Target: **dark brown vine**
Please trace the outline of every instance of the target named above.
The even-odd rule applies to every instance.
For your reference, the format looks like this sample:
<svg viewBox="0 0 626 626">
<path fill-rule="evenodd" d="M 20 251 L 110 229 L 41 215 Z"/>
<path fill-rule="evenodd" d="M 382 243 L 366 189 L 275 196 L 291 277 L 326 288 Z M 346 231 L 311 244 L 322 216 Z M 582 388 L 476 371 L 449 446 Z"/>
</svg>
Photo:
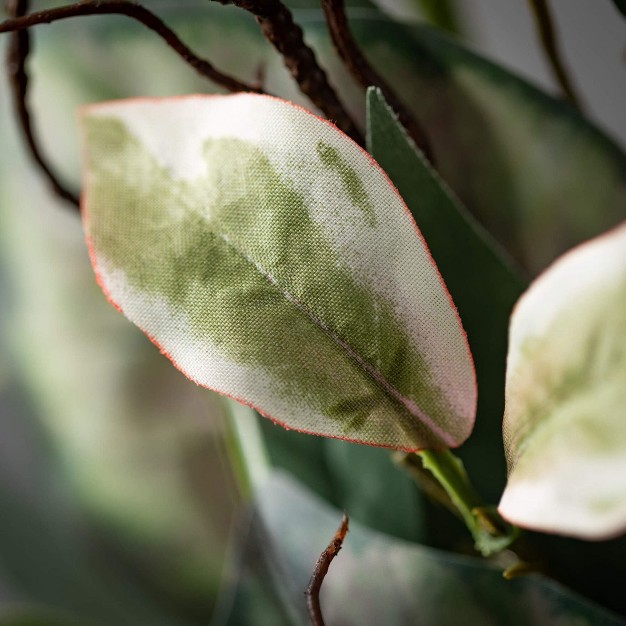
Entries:
<svg viewBox="0 0 626 626">
<path fill-rule="evenodd" d="M 79 208 L 79 198 L 62 183 L 45 157 L 41 148 L 35 132 L 28 104 L 29 79 L 26 67 L 28 57 L 32 46 L 31 35 L 28 29 L 35 26 L 73 17 L 103 14 L 115 14 L 124 15 L 138 21 L 161 37 L 182 59 L 202 76 L 231 92 L 245 91 L 263 93 L 262 89 L 258 86 L 247 84 L 217 70 L 213 65 L 190 50 L 162 20 L 140 5 L 124 0 L 114 0 L 78 3 L 28 14 L 29 4 L 28 0 L 7 0 L 7 11 L 10 17 L 0 24 L 0 33 L 11 32 L 11 37 L 7 57 L 7 70 L 12 91 L 14 103 L 20 127 L 31 156 L 47 180 L 55 194 Z"/>
<path fill-rule="evenodd" d="M 208 61 L 198 56 L 158 17 L 142 6 L 128 0 L 105 0 L 83 1 L 46 10 L 29 13 L 29 0 L 7 0 L 8 19 L 0 23 L 0 33 L 12 33 L 7 60 L 7 67 L 19 124 L 32 157 L 57 195 L 75 205 L 79 205 L 78 197 L 61 182 L 43 154 L 34 129 L 28 105 L 28 84 L 27 61 L 32 44 L 30 28 L 74 17 L 110 14 L 123 15 L 139 22 L 156 34 L 188 64 L 202 76 L 231 92 L 248 92 L 265 93 L 259 81 L 249 84 L 219 71 Z M 279 0 L 215 0 L 224 4 L 233 4 L 255 15 L 266 37 L 280 53 L 303 93 L 335 124 L 360 144 L 364 143 L 362 135 L 330 84 L 324 71 L 318 64 L 314 53 L 304 42 L 302 29 L 294 22 L 290 12 Z"/>
<path fill-rule="evenodd" d="M 285 64 L 298 84 L 300 89 L 311 101 L 318 108 L 344 132 L 360 144 L 364 143 L 362 135 L 331 85 L 325 72 L 319 65 L 312 49 L 305 43 L 301 27 L 294 22 L 291 12 L 280 0 L 214 0 L 224 5 L 232 4 L 253 14 L 260 25 L 265 36 L 282 56 Z"/>
<path fill-rule="evenodd" d="M 30 34 L 26 29 L 12 33 L 7 52 L 7 61 L 6 66 L 14 105 L 22 134 L 32 158 L 41 170 L 55 194 L 77 207 L 79 203 L 78 197 L 63 184 L 47 161 L 39 145 L 33 125 L 28 104 L 28 96 L 29 78 L 26 66 L 32 44 Z M 6 7 L 8 14 L 16 19 L 20 18 L 28 12 L 28 0 L 8 0 Z"/>
<path fill-rule="evenodd" d="M 107 14 L 124 15 L 139 22 L 161 37 L 186 63 L 192 67 L 202 76 L 231 92 L 247 91 L 252 92 L 261 92 L 259 88 L 232 77 L 218 70 L 208 61 L 198 56 L 182 42 L 174 32 L 158 17 L 142 6 L 127 0 L 98 0 L 93 2 L 80 2 L 51 9 L 32 13 L 21 17 L 6 20 L 0 24 L 0 33 L 24 30 L 37 25 L 50 23 L 60 20 L 81 16 L 89 16 Z"/>
<path fill-rule="evenodd" d="M 380 88 L 386 100 L 398 116 L 399 120 L 415 143 L 433 164 L 434 159 L 431 147 L 426 134 L 419 123 L 399 99 L 389 85 L 370 64 L 361 51 L 349 28 L 344 8 L 344 0 L 321 0 L 332 41 L 339 55 L 355 80 L 365 88 L 372 86 Z"/>
<path fill-rule="evenodd" d="M 316 564 L 307 589 L 305 593 L 307 600 L 307 606 L 313 626 L 324 626 L 324 622 L 320 604 L 320 593 L 323 582 L 332 561 L 339 552 L 342 546 L 349 527 L 349 517 L 344 513 L 341 524 L 335 535 L 329 545 L 321 554 Z"/>
<path fill-rule="evenodd" d="M 535 21 L 540 41 L 553 74 L 559 85 L 564 95 L 577 110 L 581 111 L 581 102 L 571 79 L 566 69 L 566 67 L 561 55 L 551 13 L 548 5 L 547 0 L 529 0 L 530 7 Z"/>
</svg>

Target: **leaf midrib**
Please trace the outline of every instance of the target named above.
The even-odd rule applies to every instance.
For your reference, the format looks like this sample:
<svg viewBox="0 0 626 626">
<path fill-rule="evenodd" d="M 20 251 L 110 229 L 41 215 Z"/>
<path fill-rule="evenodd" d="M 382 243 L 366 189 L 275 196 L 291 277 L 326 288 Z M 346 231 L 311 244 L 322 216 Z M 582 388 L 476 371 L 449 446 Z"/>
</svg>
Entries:
<svg viewBox="0 0 626 626">
<path fill-rule="evenodd" d="M 457 444 L 452 437 L 430 417 L 426 413 L 414 400 L 406 397 L 374 366 L 357 351 L 351 344 L 307 307 L 301 300 L 297 298 L 281 285 L 279 281 L 271 273 L 244 251 L 238 248 L 231 240 L 227 234 L 213 231 L 225 244 L 248 263 L 254 267 L 262 277 L 280 292 L 282 296 L 340 348 L 347 353 L 348 357 L 354 362 L 380 387 L 382 391 L 393 403 L 402 407 L 400 414 L 404 415 L 405 411 L 411 416 L 419 421 L 436 439 L 441 441 L 446 447 L 451 447 Z M 410 423 L 401 423 L 401 427 L 410 438 L 415 427 Z"/>
</svg>

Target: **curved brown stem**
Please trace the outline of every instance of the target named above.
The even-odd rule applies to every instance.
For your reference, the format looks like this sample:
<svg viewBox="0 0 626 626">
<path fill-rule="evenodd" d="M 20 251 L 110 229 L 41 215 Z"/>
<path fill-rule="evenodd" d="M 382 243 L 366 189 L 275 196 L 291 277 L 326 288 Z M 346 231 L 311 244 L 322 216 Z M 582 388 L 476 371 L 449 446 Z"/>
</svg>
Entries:
<svg viewBox="0 0 626 626">
<path fill-rule="evenodd" d="M 530 5 L 537 28 L 541 43 L 552 71 L 563 93 L 574 107 L 580 111 L 581 107 L 580 99 L 576 92 L 571 79 L 568 74 L 559 49 L 557 37 L 549 7 L 546 0 L 529 0 Z"/>
<path fill-rule="evenodd" d="M 201 75 L 231 92 L 247 91 L 254 92 L 262 92 L 259 88 L 232 77 L 218 70 L 208 61 L 198 56 L 180 40 L 176 34 L 158 17 L 142 6 L 126 0 L 96 0 L 92 2 L 80 2 L 51 9 L 32 13 L 25 16 L 6 20 L 0 24 L 0 33 L 19 31 L 35 26 L 73 17 L 106 14 L 113 14 L 124 15 L 139 22 L 160 36 L 186 63 L 192 67 Z"/>
<path fill-rule="evenodd" d="M 28 14 L 29 0 L 8 0 L 6 9 L 11 18 L 0 23 L 0 33 L 11 32 L 12 36 L 7 55 L 7 67 L 16 110 L 22 131 L 32 157 L 57 195 L 78 207 L 79 198 L 61 182 L 44 156 L 39 144 L 32 122 L 27 100 L 29 83 L 26 64 L 31 47 L 31 37 L 28 29 L 35 26 L 73 17 L 103 14 L 117 14 L 126 16 L 136 20 L 157 34 L 189 65 L 204 77 L 232 92 L 246 91 L 263 93 L 262 87 L 247 84 L 219 71 L 208 62 L 191 51 L 162 20 L 143 7 L 127 0 L 100 0 L 92 2 L 82 2 Z"/>
<path fill-rule="evenodd" d="M 31 49 L 31 41 L 29 32 L 24 30 L 13 32 L 7 51 L 7 70 L 15 108 L 21 130 L 32 158 L 37 164 L 55 193 L 78 208 L 79 204 L 78 197 L 61 182 L 44 156 L 41 150 L 34 130 L 28 105 L 28 91 L 29 79 L 26 67 L 27 58 Z M 8 0 L 7 5 L 7 12 L 15 18 L 19 18 L 28 12 L 28 0 Z"/>
<path fill-rule="evenodd" d="M 325 577 L 332 561 L 339 552 L 342 546 L 349 527 L 349 517 L 344 513 L 341 524 L 335 535 L 329 545 L 321 554 L 316 564 L 308 587 L 305 593 L 307 600 L 307 605 L 309 613 L 313 626 L 324 626 L 324 622 L 320 604 L 319 594 Z"/>
<path fill-rule="evenodd" d="M 319 65 L 313 51 L 304 41 L 302 28 L 293 21 L 292 12 L 279 0 L 214 0 L 224 5 L 232 4 L 249 12 L 255 16 L 265 36 L 283 57 L 285 64 L 298 84 L 301 90 L 311 101 L 318 108 L 344 132 L 360 144 L 364 143 L 362 135 L 331 85 L 325 72 Z"/>
<path fill-rule="evenodd" d="M 389 85 L 376 71 L 370 64 L 362 53 L 349 28 L 345 13 L 343 0 L 322 0 L 322 5 L 332 40 L 338 53 L 355 80 L 365 88 L 372 86 L 380 88 L 386 100 L 396 113 L 400 121 L 416 144 L 433 164 L 433 153 L 426 134 L 416 119 L 403 104 Z"/>
</svg>

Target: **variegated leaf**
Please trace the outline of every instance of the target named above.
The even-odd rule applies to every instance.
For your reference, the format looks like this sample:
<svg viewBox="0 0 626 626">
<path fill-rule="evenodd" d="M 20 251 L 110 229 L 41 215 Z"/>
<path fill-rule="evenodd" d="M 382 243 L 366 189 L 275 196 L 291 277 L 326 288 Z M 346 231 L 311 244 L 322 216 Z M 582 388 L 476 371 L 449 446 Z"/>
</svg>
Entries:
<svg viewBox="0 0 626 626">
<path fill-rule="evenodd" d="M 500 504 L 501 514 L 521 526 L 586 538 L 601 538 L 620 534 L 626 527 L 626 224 L 569 252 L 538 278 L 520 300 L 512 317 L 507 371 L 504 433 L 509 469 L 509 481 Z"/>
<path fill-rule="evenodd" d="M 382 170 L 368 155 L 332 125 L 283 100 L 249 95 L 123 101 L 89 107 L 83 115 L 86 157 L 84 215 L 94 268 L 107 295 L 131 320 L 141 327 L 184 373 L 198 383 L 246 402 L 289 428 L 371 444 L 409 450 L 459 445 L 471 431 L 477 401 L 472 359 L 458 315 L 434 262 L 404 203 Z"/>
</svg>

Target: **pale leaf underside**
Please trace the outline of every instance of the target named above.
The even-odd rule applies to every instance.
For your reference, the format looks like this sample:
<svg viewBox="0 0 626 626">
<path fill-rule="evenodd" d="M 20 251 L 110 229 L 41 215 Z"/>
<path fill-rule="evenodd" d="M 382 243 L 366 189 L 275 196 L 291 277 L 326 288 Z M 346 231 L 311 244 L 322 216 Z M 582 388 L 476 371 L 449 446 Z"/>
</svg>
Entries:
<svg viewBox="0 0 626 626">
<path fill-rule="evenodd" d="M 581 246 L 562 257 L 535 282 L 521 299 L 512 317 L 507 374 L 504 432 L 510 478 L 498 510 L 507 518 L 521 525 L 542 530 L 587 538 L 602 538 L 617 535 L 626 529 L 626 347 L 626 224 Z"/>
</svg>

